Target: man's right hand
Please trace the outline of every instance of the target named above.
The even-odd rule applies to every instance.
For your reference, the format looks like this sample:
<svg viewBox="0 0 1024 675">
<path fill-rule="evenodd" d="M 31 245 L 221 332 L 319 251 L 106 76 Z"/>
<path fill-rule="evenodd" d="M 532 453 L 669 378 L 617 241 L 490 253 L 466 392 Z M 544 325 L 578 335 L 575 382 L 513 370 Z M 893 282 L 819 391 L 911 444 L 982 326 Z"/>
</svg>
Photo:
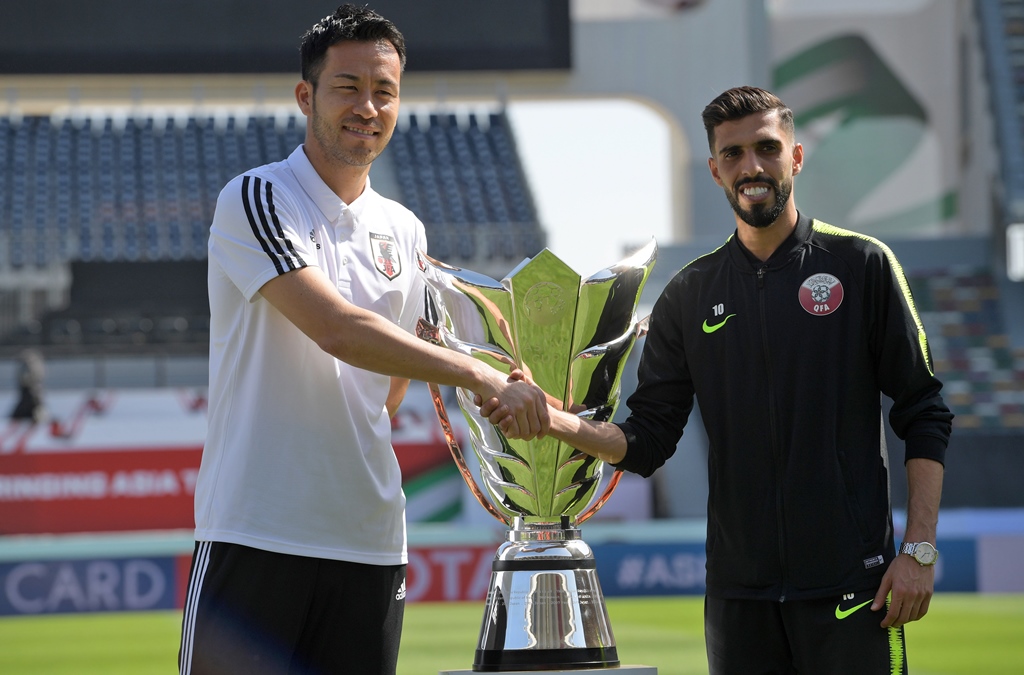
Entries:
<svg viewBox="0 0 1024 675">
<path fill-rule="evenodd" d="M 573 412 L 563 412 L 561 402 L 548 400 L 547 415 L 549 422 L 542 435 L 548 435 L 570 445 L 574 448 L 611 464 L 617 464 L 623 460 L 628 449 L 627 439 L 621 429 L 615 424 L 583 419 Z M 499 427 L 504 435 L 510 439 L 527 438 L 520 433 L 516 422 L 498 398 L 481 398 L 475 402 L 480 406 L 480 414 L 493 424 Z"/>
<path fill-rule="evenodd" d="M 501 377 L 503 381 L 494 381 L 488 391 L 476 392 L 477 400 L 482 402 L 488 413 L 482 415 L 501 427 L 504 433 L 511 438 L 527 440 L 544 437 L 549 430 L 550 422 L 546 394 L 520 371 L 514 370 L 507 378 Z"/>
</svg>

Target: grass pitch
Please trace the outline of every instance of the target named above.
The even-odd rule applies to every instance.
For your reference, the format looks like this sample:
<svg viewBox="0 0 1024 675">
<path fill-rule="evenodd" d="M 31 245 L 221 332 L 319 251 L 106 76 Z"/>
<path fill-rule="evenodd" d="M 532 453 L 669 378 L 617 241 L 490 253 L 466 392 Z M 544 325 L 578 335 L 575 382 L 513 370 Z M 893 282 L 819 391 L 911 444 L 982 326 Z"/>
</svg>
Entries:
<svg viewBox="0 0 1024 675">
<path fill-rule="evenodd" d="M 173 675 L 176 671 L 176 656 L 180 625 L 180 612 L 152 612 L 0 618 L 0 673 L 7 675 Z M 1020 675 L 1024 669 L 1024 595 L 973 595 L 941 594 L 934 597 L 928 617 L 906 628 L 911 675 Z M 671 598 L 613 598 L 606 601 L 622 663 L 657 666 L 659 675 L 707 674 L 702 629 L 702 599 L 698 597 Z M 399 668 L 400 675 L 429 675 L 443 669 L 470 669 L 482 615 L 482 603 L 415 603 L 407 606 Z"/>
</svg>

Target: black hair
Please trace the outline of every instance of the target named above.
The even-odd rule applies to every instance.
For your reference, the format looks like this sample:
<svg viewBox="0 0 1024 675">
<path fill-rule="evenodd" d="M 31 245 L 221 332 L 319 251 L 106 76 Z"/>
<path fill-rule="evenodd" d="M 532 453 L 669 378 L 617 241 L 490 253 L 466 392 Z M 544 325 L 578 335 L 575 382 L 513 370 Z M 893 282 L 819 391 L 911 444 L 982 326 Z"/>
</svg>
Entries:
<svg viewBox="0 0 1024 675">
<path fill-rule="evenodd" d="M 742 86 L 730 89 L 722 93 L 703 109 L 702 118 L 710 150 L 714 155 L 715 128 L 724 122 L 737 120 L 752 114 L 769 111 L 778 111 L 784 129 L 792 136 L 794 129 L 793 112 L 774 94 L 766 90 L 750 86 Z"/>
<path fill-rule="evenodd" d="M 387 41 L 391 43 L 398 54 L 403 72 L 406 62 L 405 38 L 392 22 L 367 7 L 361 7 L 346 3 L 338 7 L 332 14 L 325 17 L 312 26 L 302 37 L 300 47 L 302 79 L 315 85 L 322 70 L 328 48 L 342 41 L 373 42 Z"/>
</svg>

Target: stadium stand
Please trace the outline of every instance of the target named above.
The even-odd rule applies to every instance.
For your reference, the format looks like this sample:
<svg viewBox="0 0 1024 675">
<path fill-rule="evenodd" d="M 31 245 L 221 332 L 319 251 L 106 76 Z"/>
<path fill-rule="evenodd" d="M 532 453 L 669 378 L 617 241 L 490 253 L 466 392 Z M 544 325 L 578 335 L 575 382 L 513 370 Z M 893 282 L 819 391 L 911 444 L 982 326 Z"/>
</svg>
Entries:
<svg viewBox="0 0 1024 675">
<path fill-rule="evenodd" d="M 391 147 L 404 203 L 421 217 L 428 229 L 432 255 L 438 259 L 468 261 L 481 258 L 516 263 L 522 258 L 534 255 L 543 248 L 543 237 L 506 116 L 501 113 L 456 115 L 452 113 L 409 114 L 393 138 Z"/>
<path fill-rule="evenodd" d="M 1021 124 L 1024 119 L 1024 20 L 1024 0 L 1002 0 L 998 2 L 975 2 L 985 49 L 985 61 L 991 86 L 992 110 L 995 120 L 1000 150 L 1003 209 L 1007 217 L 1013 219 L 1024 219 L 1024 129 Z"/>
<path fill-rule="evenodd" d="M 131 117 L 103 111 L 97 115 L 56 119 L 44 116 L 0 117 L 0 161 L 10 167 L 1 180 L 0 223 L 9 245 L 0 265 L 16 268 L 82 261 L 203 259 L 206 255 L 206 232 L 219 190 L 229 179 L 250 167 L 283 159 L 301 141 L 305 123 L 294 115 L 229 114 L 179 117 L 155 114 Z M 487 256 L 512 260 L 539 252 L 543 239 L 506 116 L 501 112 L 481 115 L 471 113 L 460 119 L 454 114 L 409 114 L 391 142 L 402 200 L 433 230 L 456 241 L 465 237 L 467 244 L 444 249 L 451 257 L 473 260 L 478 237 L 466 235 L 477 228 L 490 228 L 498 234 L 485 248 Z"/>
<path fill-rule="evenodd" d="M 48 116 L 34 115 L 0 117 L 0 165 L 10 168 L 0 173 L 0 271 L 16 275 L 72 268 L 75 284 L 106 264 L 205 261 L 208 229 L 219 192 L 227 181 L 248 168 L 285 158 L 302 140 L 306 121 L 295 112 L 217 111 L 199 114 L 174 111 L 117 109 Z M 388 151 L 400 194 L 394 195 L 419 215 L 426 225 L 433 255 L 439 259 L 485 271 L 508 268 L 543 249 L 544 238 L 504 111 L 457 114 L 432 110 L 405 114 Z M 75 304 L 72 290 L 70 306 L 38 321 L 19 322 L 15 316 L 0 317 L 7 345 L 71 346 L 205 344 L 208 321 L 199 320 L 203 307 L 193 305 L 171 317 L 151 316 L 140 310 L 145 297 L 126 298 L 120 308 L 101 303 L 105 313 L 98 314 L 94 303 Z M 69 296 L 58 276 L 52 276 L 50 295 Z M 182 269 L 181 275 L 198 274 L 195 268 Z M 177 330 L 182 324 L 201 328 Z"/>
<path fill-rule="evenodd" d="M 1024 318 L 1017 310 L 1021 305 L 1021 284 L 999 283 L 1007 272 L 998 261 L 1003 251 L 1006 225 L 1024 220 L 1024 0 L 1002 0 L 998 2 L 974 2 L 983 49 L 1000 166 L 993 192 L 997 215 L 992 235 L 996 265 L 951 266 L 922 276 L 914 286 L 933 348 L 937 371 L 943 374 L 948 400 L 957 416 L 956 429 L 1020 431 L 1024 425 Z"/>
<path fill-rule="evenodd" d="M 956 416 L 957 431 L 969 429 L 1024 429 L 1024 350 L 1010 346 L 999 301 L 998 289 L 989 267 L 953 266 L 934 271 L 919 271 L 909 279 L 929 339 L 935 370 L 943 381 L 945 398 Z"/>
</svg>

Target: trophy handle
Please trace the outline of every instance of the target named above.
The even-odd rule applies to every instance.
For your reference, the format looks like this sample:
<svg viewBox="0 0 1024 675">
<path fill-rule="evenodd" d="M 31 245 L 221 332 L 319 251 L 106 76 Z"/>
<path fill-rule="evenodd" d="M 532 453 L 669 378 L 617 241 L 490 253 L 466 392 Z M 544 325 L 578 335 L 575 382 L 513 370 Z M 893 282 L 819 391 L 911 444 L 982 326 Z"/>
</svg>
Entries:
<svg viewBox="0 0 1024 675">
<path fill-rule="evenodd" d="M 621 469 L 616 469 L 611 477 L 605 490 L 599 499 L 585 511 L 576 518 L 575 524 L 580 525 L 594 515 L 601 509 L 611 496 L 621 479 L 623 473 Z"/>
<path fill-rule="evenodd" d="M 581 524 L 594 515 L 608 500 L 618 485 L 623 473 L 621 469 L 616 469 L 611 477 L 607 486 L 600 498 L 576 519 L 576 525 Z M 637 322 L 636 331 L 636 339 L 644 337 L 649 330 L 650 318 L 649 314 Z"/>
<path fill-rule="evenodd" d="M 440 423 L 447 444 L 460 473 L 465 482 L 476 499 L 490 514 L 506 526 L 510 526 L 512 521 L 501 513 L 484 495 L 472 477 L 472 473 L 467 465 L 463 454 L 452 429 L 438 385 L 434 383 L 428 383 L 429 388 L 436 413 Z"/>
</svg>

